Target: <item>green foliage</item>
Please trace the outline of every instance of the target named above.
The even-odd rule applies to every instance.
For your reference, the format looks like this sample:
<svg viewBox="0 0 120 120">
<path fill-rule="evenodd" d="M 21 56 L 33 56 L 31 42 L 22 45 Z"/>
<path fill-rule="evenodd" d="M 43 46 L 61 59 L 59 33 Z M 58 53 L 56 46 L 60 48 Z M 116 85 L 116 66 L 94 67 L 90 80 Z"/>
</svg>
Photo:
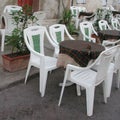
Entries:
<svg viewBox="0 0 120 120">
<path fill-rule="evenodd" d="M 76 30 L 75 25 L 75 24 L 72 20 L 73 15 L 72 14 L 70 10 L 70 9 L 65 8 L 63 11 L 62 17 L 61 18 L 59 22 L 61 24 L 65 24 L 70 34 L 78 34 L 78 30 Z"/>
<path fill-rule="evenodd" d="M 10 36 L 6 36 L 7 41 L 5 42 L 12 47 L 12 53 L 15 52 L 28 53 L 29 52 L 24 42 L 23 33 L 23 31 L 19 30 L 21 29 L 16 28 L 12 31 L 12 35 Z"/>
<path fill-rule="evenodd" d="M 27 53 L 28 51 L 28 50 L 25 44 L 23 34 L 23 30 L 28 27 L 28 24 L 33 24 L 33 22 L 36 22 L 34 21 L 38 19 L 34 16 L 33 15 L 31 11 L 32 11 L 31 7 L 27 6 L 25 6 L 21 9 L 23 10 L 21 10 L 11 13 L 13 21 L 13 24 L 17 25 L 15 26 L 17 27 L 13 30 L 11 35 L 7 36 L 6 37 L 6 43 L 12 47 L 12 53 L 15 52 Z"/>
<path fill-rule="evenodd" d="M 106 20 L 110 25 L 111 21 L 110 23 L 112 16 L 112 11 L 106 9 L 102 9 L 98 8 L 95 13 L 95 19 L 94 24 L 93 24 L 97 31 L 98 29 L 99 31 L 98 22 L 98 21 L 104 19 L 102 20 Z"/>
</svg>

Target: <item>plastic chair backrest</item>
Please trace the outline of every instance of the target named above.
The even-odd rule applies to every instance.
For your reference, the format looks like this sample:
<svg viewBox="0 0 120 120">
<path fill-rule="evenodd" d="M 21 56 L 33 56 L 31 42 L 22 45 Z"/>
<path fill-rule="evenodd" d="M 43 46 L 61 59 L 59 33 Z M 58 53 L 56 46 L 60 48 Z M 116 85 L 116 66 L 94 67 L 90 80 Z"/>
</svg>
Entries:
<svg viewBox="0 0 120 120">
<path fill-rule="evenodd" d="M 87 12 L 87 11 L 86 7 L 78 6 L 78 11 L 81 12 Z"/>
<path fill-rule="evenodd" d="M 69 38 L 70 40 L 74 40 L 74 39 L 69 33 L 65 25 L 63 24 L 53 24 L 55 25 L 51 25 L 49 28 L 49 32 L 52 39 L 56 44 L 58 44 L 62 41 L 64 41 L 65 33 Z"/>
<path fill-rule="evenodd" d="M 115 11 L 115 8 L 111 5 L 109 5 L 109 9 L 112 11 Z"/>
<path fill-rule="evenodd" d="M 117 18 L 112 18 L 111 20 L 111 24 L 113 28 L 113 29 L 118 30 L 119 29 L 120 31 L 120 24 Z"/>
<path fill-rule="evenodd" d="M 77 6 L 71 6 L 70 9 L 73 16 L 73 18 L 78 18 L 79 10 Z"/>
<path fill-rule="evenodd" d="M 111 47 L 111 48 L 106 50 L 101 53 L 96 61 L 99 63 L 97 70 L 98 71 L 97 74 L 95 84 L 96 85 L 100 84 L 102 81 L 106 79 L 106 77 L 108 69 L 109 66 L 111 61 L 113 60 L 114 54 L 115 54 L 117 50 L 117 46 L 113 46 L 115 47 Z"/>
<path fill-rule="evenodd" d="M 36 51 L 37 52 L 42 53 L 40 54 L 44 54 L 44 36 L 46 32 L 46 27 L 42 26 L 33 26 L 26 28 L 24 31 L 24 39 L 27 46 L 30 51 L 31 51 L 31 46 L 32 48 L 32 49 Z"/>
<path fill-rule="evenodd" d="M 107 21 L 105 20 L 100 20 L 98 23 L 100 30 L 111 30 L 110 26 L 109 26 Z"/>
<path fill-rule="evenodd" d="M 87 11 L 86 7 L 82 7 L 82 11 L 84 12 L 88 12 Z"/>
<path fill-rule="evenodd" d="M 3 13 L 10 13 L 15 12 L 23 9 L 22 8 L 21 6 L 13 5 L 9 5 L 5 6 L 5 7 L 3 11 Z"/>
<path fill-rule="evenodd" d="M 93 32 L 94 34 L 94 30 L 95 31 L 91 22 L 85 21 L 86 22 L 81 22 L 80 25 L 80 29 L 83 35 L 83 39 L 86 41 L 89 41 L 89 39 L 84 36 L 88 36 L 90 38 L 92 34 Z"/>
<path fill-rule="evenodd" d="M 120 46 L 119 44 L 115 55 L 115 60 L 114 65 L 115 71 L 120 70 Z"/>
<path fill-rule="evenodd" d="M 57 40 L 54 42 L 61 43 L 59 42 L 64 41 L 65 27 L 64 25 L 60 24 L 56 24 L 52 25 L 49 27 L 49 31 L 51 36 L 53 40 Z"/>
</svg>

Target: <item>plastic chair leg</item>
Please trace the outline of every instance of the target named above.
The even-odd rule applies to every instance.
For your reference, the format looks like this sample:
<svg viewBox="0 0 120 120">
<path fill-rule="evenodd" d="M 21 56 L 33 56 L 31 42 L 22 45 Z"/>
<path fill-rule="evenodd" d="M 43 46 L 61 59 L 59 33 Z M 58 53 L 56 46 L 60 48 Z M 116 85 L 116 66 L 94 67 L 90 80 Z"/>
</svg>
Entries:
<svg viewBox="0 0 120 120">
<path fill-rule="evenodd" d="M 81 90 L 79 85 L 76 85 L 77 95 L 77 96 L 81 96 Z"/>
<path fill-rule="evenodd" d="M 1 33 L 2 37 L 1 42 L 1 50 L 3 53 L 4 49 L 5 39 L 5 30 L 2 30 L 1 28 Z"/>
<path fill-rule="evenodd" d="M 40 77 L 40 83 L 41 85 L 40 86 L 41 87 L 40 90 L 41 90 L 41 97 L 44 97 L 45 94 L 45 90 L 46 90 L 46 83 L 47 83 L 48 71 L 43 71 L 43 73 L 41 72 L 42 74 L 40 74 L 41 77 Z M 41 79 L 42 78 L 42 79 Z"/>
<path fill-rule="evenodd" d="M 94 101 L 94 95 L 95 87 L 89 87 L 91 88 L 86 88 L 86 95 L 87 109 L 87 114 L 88 116 L 92 116 L 93 115 L 93 111 Z"/>
<path fill-rule="evenodd" d="M 119 88 L 120 84 L 120 70 L 118 70 L 117 75 L 117 82 L 116 80 L 117 84 L 116 82 L 116 88 L 120 89 Z"/>
<path fill-rule="evenodd" d="M 26 84 L 29 73 L 31 68 L 31 64 L 29 62 L 28 66 L 25 79 L 24 83 Z"/>
</svg>

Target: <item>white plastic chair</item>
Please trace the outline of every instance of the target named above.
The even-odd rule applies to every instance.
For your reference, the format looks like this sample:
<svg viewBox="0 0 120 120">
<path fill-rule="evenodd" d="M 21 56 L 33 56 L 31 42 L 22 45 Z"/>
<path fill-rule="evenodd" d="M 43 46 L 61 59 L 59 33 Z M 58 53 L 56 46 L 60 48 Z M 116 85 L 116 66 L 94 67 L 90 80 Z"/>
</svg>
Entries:
<svg viewBox="0 0 120 120">
<path fill-rule="evenodd" d="M 74 19 L 78 18 L 79 10 L 77 6 L 70 6 L 70 9 L 73 16 L 73 20 Z"/>
<path fill-rule="evenodd" d="M 87 110 L 87 114 L 88 116 L 92 116 L 93 112 L 94 101 L 94 97 L 95 87 L 101 83 L 103 83 L 104 102 L 106 103 L 107 101 L 107 94 L 109 89 L 105 89 L 108 88 L 108 81 L 106 81 L 107 76 L 107 72 L 109 68 L 110 63 L 113 58 L 114 53 L 115 53 L 117 48 L 115 47 L 114 47 L 110 49 L 102 52 L 99 56 L 95 61 L 94 63 L 93 63 L 89 66 L 82 68 L 84 67 L 80 67 L 68 64 L 66 70 L 63 82 L 63 84 L 61 92 L 59 101 L 58 106 L 60 106 L 64 90 L 65 86 L 67 80 L 72 82 L 76 84 L 77 86 L 77 95 L 80 95 L 79 86 L 80 86 L 86 89 L 86 94 Z M 93 66 L 97 65 L 97 70 L 94 70 L 93 67 Z"/>
<path fill-rule="evenodd" d="M 117 79 L 116 88 L 119 88 L 120 84 L 120 45 L 118 45 L 118 49 L 115 55 L 115 59 L 113 60 L 115 60 L 114 65 L 114 73 L 118 74 L 117 75 Z"/>
<path fill-rule="evenodd" d="M 4 47 L 5 35 L 5 29 L 0 28 L 2 29 L 0 29 L 1 35 L 1 51 L 3 52 L 4 51 Z"/>
<path fill-rule="evenodd" d="M 65 40 L 65 33 L 67 35 L 70 40 L 74 40 L 74 39 L 69 33 L 65 25 L 63 24 L 56 24 L 49 26 L 49 32 L 51 37 L 54 44 L 52 44 L 55 49 L 54 53 L 54 57 L 57 57 L 59 52 L 59 44 L 60 42 Z"/>
<path fill-rule="evenodd" d="M 80 30 L 83 36 L 83 40 L 85 41 L 94 42 L 95 44 L 96 40 L 96 39 L 91 37 L 92 34 L 94 34 L 98 36 L 98 35 L 93 26 L 91 22 L 85 21 L 86 22 L 81 22 L 80 25 Z"/>
<path fill-rule="evenodd" d="M 5 6 L 5 7 L 3 11 L 3 13 L 10 13 L 15 12 L 23 9 L 22 8 L 21 6 L 13 5 L 9 5 Z"/>
<path fill-rule="evenodd" d="M 112 67 L 113 71 L 108 70 L 107 81 L 109 81 L 109 87 L 107 88 L 108 90 L 107 97 L 110 97 L 112 84 L 113 79 L 113 75 L 114 73 L 117 74 L 116 83 L 116 88 L 119 88 L 120 82 L 120 45 L 117 45 L 117 49 L 115 55 L 114 53 L 114 58 L 112 62 L 111 61 L 109 68 L 110 66 L 110 70 Z"/>
<path fill-rule="evenodd" d="M 3 22 L 4 20 L 5 25 L 4 23 L 5 26 L 4 27 L 6 28 L 0 29 L 1 31 L 2 39 L 1 42 L 2 40 L 1 45 L 1 50 L 3 53 L 4 49 L 5 39 L 5 35 L 9 35 L 13 32 L 12 31 L 15 27 L 15 25 L 13 23 L 12 16 L 10 14 L 13 12 L 17 11 L 22 10 L 22 7 L 21 6 L 13 5 L 9 5 L 5 6 L 5 7 L 3 11 L 3 13 L 1 17 L 2 20 L 0 21 Z M 2 22 L 1 24 L 3 24 Z"/>
<path fill-rule="evenodd" d="M 70 9 L 72 14 L 72 18 L 74 22 L 75 20 L 75 24 L 76 30 L 78 28 L 79 18 L 79 12 L 80 8 L 77 6 L 71 6 Z"/>
<path fill-rule="evenodd" d="M 117 18 L 112 18 L 111 20 L 111 24 L 113 29 L 116 30 L 120 31 L 120 24 Z"/>
<path fill-rule="evenodd" d="M 39 84 L 39 90 L 41 94 L 42 98 L 43 97 L 45 93 L 46 85 L 47 80 L 48 72 L 53 70 L 56 69 L 56 65 L 57 59 L 49 56 L 45 56 L 44 51 L 44 40 L 45 40 L 44 36 L 46 35 L 48 39 L 52 39 L 49 36 L 48 32 L 47 31 L 46 27 L 40 26 L 33 26 L 26 28 L 24 31 L 24 39 L 27 46 L 30 52 L 30 58 L 28 66 L 26 75 L 25 80 L 25 84 L 27 81 L 28 75 L 30 71 L 31 66 L 33 66 L 39 69 L 40 77 L 39 82 L 40 86 Z"/>
<path fill-rule="evenodd" d="M 80 12 L 87 12 L 87 11 L 86 7 L 80 6 L 78 6 L 79 13 Z"/>
<path fill-rule="evenodd" d="M 112 30 L 108 24 L 109 23 L 105 20 L 100 20 L 99 22 L 99 26 L 100 30 Z M 106 49 L 110 47 L 106 47 L 109 45 L 112 45 L 113 46 L 119 43 L 120 41 L 120 40 L 115 41 L 103 40 L 102 45 L 105 46 Z"/>
<path fill-rule="evenodd" d="M 116 9 L 111 5 L 109 5 L 109 9 L 112 11 L 116 11 Z"/>
<path fill-rule="evenodd" d="M 100 30 L 111 30 L 110 26 L 109 26 L 107 21 L 105 20 L 100 20 L 98 23 Z"/>
</svg>

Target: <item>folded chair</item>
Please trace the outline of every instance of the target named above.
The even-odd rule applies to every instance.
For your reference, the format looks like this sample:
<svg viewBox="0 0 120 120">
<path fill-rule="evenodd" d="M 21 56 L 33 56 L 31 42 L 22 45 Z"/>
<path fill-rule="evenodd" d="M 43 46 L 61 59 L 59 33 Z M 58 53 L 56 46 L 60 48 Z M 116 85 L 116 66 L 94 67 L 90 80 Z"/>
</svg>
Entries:
<svg viewBox="0 0 120 120">
<path fill-rule="evenodd" d="M 41 94 L 42 98 L 44 96 L 46 87 L 48 72 L 53 70 L 56 69 L 56 65 L 57 59 L 53 57 L 47 56 L 44 54 L 44 46 L 45 34 L 49 40 L 50 38 L 48 33 L 46 27 L 40 26 L 32 26 L 30 27 L 29 27 L 25 29 L 24 30 L 24 38 L 26 45 L 28 48 L 30 52 L 30 58 L 27 70 L 25 80 L 25 84 L 27 81 L 28 75 L 30 71 L 31 66 L 33 66 L 39 69 L 40 76 L 39 81 L 39 90 Z"/>
<path fill-rule="evenodd" d="M 60 106 L 64 90 L 65 86 L 67 80 L 72 82 L 76 84 L 77 86 L 77 95 L 80 95 L 79 86 L 80 86 L 86 89 L 86 98 L 87 110 L 87 114 L 88 116 L 92 116 L 93 115 L 94 99 L 95 87 L 99 85 L 101 83 L 103 83 L 104 102 L 106 103 L 107 101 L 107 94 L 109 89 L 105 89 L 108 88 L 108 81 L 106 81 L 107 79 L 107 72 L 109 68 L 109 66 L 117 49 L 117 47 L 115 46 L 108 50 L 103 51 L 95 61 L 94 63 L 93 63 L 89 66 L 82 68 L 84 67 L 80 67 L 68 64 L 66 70 L 63 82 L 63 84 L 61 92 L 59 101 L 58 106 Z M 95 65 L 96 66 L 97 64 L 97 69 L 93 69 Z M 112 68 L 111 70 L 113 70 Z"/>
</svg>

